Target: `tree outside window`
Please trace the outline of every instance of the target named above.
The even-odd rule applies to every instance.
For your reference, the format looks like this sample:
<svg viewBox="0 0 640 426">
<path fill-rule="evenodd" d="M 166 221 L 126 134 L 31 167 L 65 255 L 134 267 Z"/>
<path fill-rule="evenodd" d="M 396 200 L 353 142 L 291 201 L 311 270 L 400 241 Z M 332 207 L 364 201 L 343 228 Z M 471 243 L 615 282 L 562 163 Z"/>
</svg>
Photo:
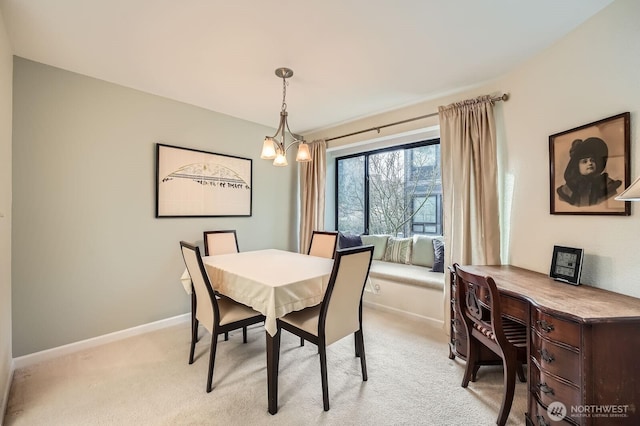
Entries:
<svg viewBox="0 0 640 426">
<path fill-rule="evenodd" d="M 441 234 L 442 230 L 440 162 L 439 140 L 425 142 L 359 154 L 355 156 L 337 158 L 337 224 L 340 231 L 353 233 L 388 234 L 398 236 L 410 236 L 414 234 Z"/>
</svg>

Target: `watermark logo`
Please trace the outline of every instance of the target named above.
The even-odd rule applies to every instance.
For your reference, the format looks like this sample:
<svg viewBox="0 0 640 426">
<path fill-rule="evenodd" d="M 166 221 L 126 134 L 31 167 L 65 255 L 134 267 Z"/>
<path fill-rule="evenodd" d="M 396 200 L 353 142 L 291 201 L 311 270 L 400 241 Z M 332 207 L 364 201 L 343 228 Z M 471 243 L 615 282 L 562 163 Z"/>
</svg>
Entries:
<svg viewBox="0 0 640 426">
<path fill-rule="evenodd" d="M 547 409 L 547 413 L 550 419 L 554 421 L 559 421 L 563 419 L 567 414 L 567 407 L 563 403 L 558 401 L 553 401 L 555 402 L 550 403 Z"/>
<path fill-rule="evenodd" d="M 547 413 L 550 419 L 554 421 L 559 421 L 568 416 L 575 418 L 583 417 L 590 418 L 602 417 L 607 418 L 622 418 L 629 417 L 629 414 L 635 411 L 633 406 L 627 405 L 571 405 L 569 411 L 566 405 L 559 401 L 555 401 L 550 403 L 547 409 Z"/>
</svg>

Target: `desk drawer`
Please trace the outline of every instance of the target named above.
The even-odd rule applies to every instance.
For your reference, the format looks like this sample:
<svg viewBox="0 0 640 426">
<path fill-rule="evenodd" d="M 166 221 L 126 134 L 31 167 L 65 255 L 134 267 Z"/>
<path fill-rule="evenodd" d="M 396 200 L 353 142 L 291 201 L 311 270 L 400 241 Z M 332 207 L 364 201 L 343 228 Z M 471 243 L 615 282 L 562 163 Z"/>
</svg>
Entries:
<svg viewBox="0 0 640 426">
<path fill-rule="evenodd" d="M 581 345 L 580 325 L 574 322 L 561 319 L 555 316 L 544 313 L 540 309 L 535 308 L 532 313 L 532 327 L 541 335 L 549 339 L 564 343 L 565 343 L 578 349 Z"/>
<path fill-rule="evenodd" d="M 570 350 L 557 344 L 542 338 L 534 329 L 531 333 L 531 355 L 537 362 L 543 372 L 546 371 L 571 382 L 577 385 L 581 384 L 580 377 L 580 369 L 581 361 L 579 353 Z"/>
<path fill-rule="evenodd" d="M 546 408 L 537 402 L 535 398 L 529 398 L 529 409 L 527 423 L 536 426 L 568 426 L 573 424 L 568 422 L 566 418 L 559 421 L 551 420 Z"/>
<path fill-rule="evenodd" d="M 555 377 L 538 369 L 536 363 L 532 361 L 531 366 L 530 388 L 531 392 L 537 396 L 539 401 L 547 406 L 554 401 L 562 402 L 567 407 L 581 405 L 581 396 L 580 389 L 563 382 L 559 380 Z"/>
<path fill-rule="evenodd" d="M 520 299 L 510 296 L 501 293 L 500 302 L 503 315 L 515 321 L 526 325 L 528 316 L 528 303 Z"/>
</svg>

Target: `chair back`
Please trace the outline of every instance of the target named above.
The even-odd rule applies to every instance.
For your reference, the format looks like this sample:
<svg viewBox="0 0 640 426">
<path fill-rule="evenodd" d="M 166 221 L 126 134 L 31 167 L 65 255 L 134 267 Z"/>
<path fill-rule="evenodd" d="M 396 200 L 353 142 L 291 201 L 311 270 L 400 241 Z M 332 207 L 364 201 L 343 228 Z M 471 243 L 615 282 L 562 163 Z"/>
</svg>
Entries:
<svg viewBox="0 0 640 426">
<path fill-rule="evenodd" d="M 374 246 L 364 246 L 337 250 L 336 256 L 327 289 L 321 306 L 318 335 L 324 337 L 326 346 L 348 335 L 360 330 L 362 317 L 362 298 L 372 259 Z"/>
<path fill-rule="evenodd" d="M 338 237 L 338 232 L 328 231 L 313 231 L 310 244 L 308 251 L 308 255 L 333 259 L 335 255 Z"/>
<path fill-rule="evenodd" d="M 456 297 L 464 322 L 469 334 L 475 329 L 487 338 L 482 341 L 486 344 L 497 344 L 501 348 L 506 348 L 509 343 L 504 333 L 499 291 L 492 277 L 473 274 L 467 271 L 456 263 L 454 265 L 456 276 Z"/>
<path fill-rule="evenodd" d="M 212 333 L 211 327 L 218 323 L 219 313 L 214 291 L 212 287 L 205 269 L 200 253 L 199 247 L 193 245 L 181 240 L 180 245 L 184 261 L 192 282 L 194 292 L 196 296 L 196 318 Z"/>
<path fill-rule="evenodd" d="M 234 230 L 223 230 L 219 231 L 207 231 L 203 232 L 204 238 L 205 256 L 225 254 L 234 253 L 238 253 L 239 251 L 237 240 L 236 231 Z"/>
</svg>

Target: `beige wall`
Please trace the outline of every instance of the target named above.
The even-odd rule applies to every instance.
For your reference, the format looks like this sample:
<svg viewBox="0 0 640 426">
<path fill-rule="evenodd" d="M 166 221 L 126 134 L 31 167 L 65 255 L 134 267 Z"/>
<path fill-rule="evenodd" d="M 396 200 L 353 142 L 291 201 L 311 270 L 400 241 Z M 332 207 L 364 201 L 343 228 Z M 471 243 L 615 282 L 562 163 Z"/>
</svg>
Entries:
<svg viewBox="0 0 640 426">
<path fill-rule="evenodd" d="M 12 189 L 11 185 L 12 129 L 12 50 L 7 36 L 3 16 L 0 10 L 0 419 L 3 415 L 11 376 L 12 355 L 11 302 L 11 200 Z"/>
<path fill-rule="evenodd" d="M 506 262 L 548 274 L 553 244 L 584 248 L 586 254 L 583 275 L 584 283 L 640 297 L 638 250 L 637 237 L 640 233 L 640 203 L 634 203 L 631 217 L 593 216 L 562 216 L 549 214 L 549 163 L 548 140 L 549 135 L 626 111 L 631 111 L 631 161 L 632 179 L 640 174 L 640 147 L 638 143 L 640 96 L 638 73 L 640 69 L 640 28 L 637 19 L 640 14 L 640 2 L 632 0 L 618 0 L 563 39 L 503 78 L 483 86 L 370 118 L 305 136 L 309 139 L 335 136 L 437 111 L 437 106 L 487 93 L 509 92 L 512 98 L 507 102 L 497 104 L 503 171 L 502 189 L 507 233 Z M 438 124 L 435 118 L 384 129 L 378 135 L 374 132 L 332 142 L 329 147 Z M 334 226 L 332 220 L 327 226 Z"/>
<path fill-rule="evenodd" d="M 637 80 L 640 67 L 640 3 L 634 0 L 618 0 L 538 57 L 523 66 L 503 81 L 503 87 L 513 93 L 513 99 L 505 105 L 504 113 L 508 156 L 507 177 L 512 176 L 514 183 L 511 230 L 511 262 L 517 265 L 548 273 L 552 248 L 554 244 L 585 248 L 583 282 L 623 293 L 640 297 L 640 265 L 637 254 L 637 237 L 640 233 L 640 203 L 632 203 L 632 216 L 566 216 L 549 214 L 548 139 L 549 135 L 626 111 L 631 111 L 631 171 L 632 179 L 640 174 L 640 153 L 639 136 L 640 85 Z"/>
<path fill-rule="evenodd" d="M 201 241 L 203 230 L 237 228 L 240 250 L 270 247 L 293 249 L 292 204 L 293 168 L 277 168 L 259 158 L 262 140 L 273 129 L 16 57 L 14 63 L 13 200 L 13 357 L 19 356 L 189 312 L 189 300 L 179 280 L 184 268 L 178 246 L 179 240 Z M 253 216 L 236 218 L 205 218 L 155 219 L 155 145 L 159 142 L 253 159 Z"/>
</svg>

